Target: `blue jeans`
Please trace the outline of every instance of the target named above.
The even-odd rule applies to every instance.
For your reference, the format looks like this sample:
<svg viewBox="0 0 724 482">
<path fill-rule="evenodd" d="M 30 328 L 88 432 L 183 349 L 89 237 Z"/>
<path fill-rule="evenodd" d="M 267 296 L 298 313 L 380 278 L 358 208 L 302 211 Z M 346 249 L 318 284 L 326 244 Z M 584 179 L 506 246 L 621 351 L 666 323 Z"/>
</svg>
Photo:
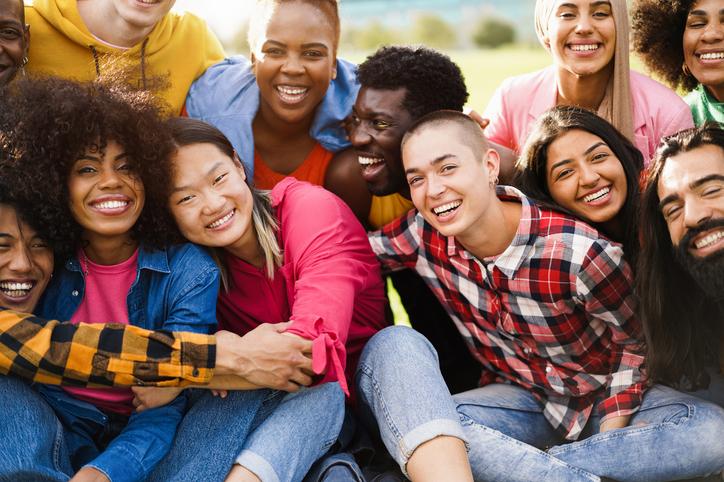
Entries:
<svg viewBox="0 0 724 482">
<path fill-rule="evenodd" d="M 476 479 L 503 481 L 522 481 L 536 479 L 568 481 L 597 480 L 603 476 L 622 481 L 663 481 L 705 476 L 720 472 L 724 467 L 724 409 L 664 386 L 654 386 L 646 392 L 641 407 L 631 418 L 627 427 L 599 434 L 600 418 L 592 416 L 578 442 L 560 444 L 564 441 L 545 420 L 540 405 L 527 390 L 517 386 L 494 384 L 454 396 L 470 444 L 469 459 Z"/>
<path fill-rule="evenodd" d="M 63 428 L 51 407 L 43 400 L 41 396 L 24 381 L 10 377 L 0 376 L 0 481 L 14 482 L 20 480 L 29 482 L 40 481 L 67 481 L 73 472 L 64 438 Z"/>
<path fill-rule="evenodd" d="M 291 394 L 267 389 L 230 392 L 226 398 L 222 399 L 205 390 L 196 391 L 191 398 L 192 407 L 182 421 L 171 451 L 156 469 L 150 480 L 161 482 L 196 482 L 202 474 L 204 482 L 223 481 L 235 463 L 239 463 L 257 475 L 263 482 L 301 480 L 314 462 L 326 452 L 336 439 L 341 427 L 344 414 L 344 394 L 338 383 L 328 383 Z"/>
<path fill-rule="evenodd" d="M 413 452 L 422 444 L 439 436 L 448 436 L 466 439 L 453 401 L 440 372 L 437 354 L 428 340 L 413 329 L 402 326 L 391 326 L 380 331 L 369 340 L 362 353 L 356 374 L 360 411 L 378 427 L 381 438 L 387 449 L 406 475 L 406 465 Z"/>
</svg>

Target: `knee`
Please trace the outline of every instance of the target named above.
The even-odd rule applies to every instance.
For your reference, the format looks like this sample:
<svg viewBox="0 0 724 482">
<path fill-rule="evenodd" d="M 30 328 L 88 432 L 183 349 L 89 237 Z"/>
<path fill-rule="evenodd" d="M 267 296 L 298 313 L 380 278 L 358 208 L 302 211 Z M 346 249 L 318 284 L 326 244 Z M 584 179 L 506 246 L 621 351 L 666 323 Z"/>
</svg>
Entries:
<svg viewBox="0 0 724 482">
<path fill-rule="evenodd" d="M 413 363 L 417 360 L 433 360 L 436 365 L 438 361 L 437 352 L 429 341 L 422 335 L 414 329 L 403 326 L 390 326 L 376 333 L 369 341 L 363 351 L 360 361 L 360 365 L 364 364 L 368 366 L 378 368 L 385 363 L 394 363 L 398 365 L 402 363 Z"/>
<path fill-rule="evenodd" d="M 701 444 L 700 453 L 710 454 L 711 460 L 720 462 L 721 466 L 720 468 L 724 468 L 724 439 L 721 434 L 724 433 L 724 409 L 714 404 L 707 402 L 702 402 L 697 405 L 695 410 L 697 422 L 693 431 L 692 436 Z"/>
</svg>

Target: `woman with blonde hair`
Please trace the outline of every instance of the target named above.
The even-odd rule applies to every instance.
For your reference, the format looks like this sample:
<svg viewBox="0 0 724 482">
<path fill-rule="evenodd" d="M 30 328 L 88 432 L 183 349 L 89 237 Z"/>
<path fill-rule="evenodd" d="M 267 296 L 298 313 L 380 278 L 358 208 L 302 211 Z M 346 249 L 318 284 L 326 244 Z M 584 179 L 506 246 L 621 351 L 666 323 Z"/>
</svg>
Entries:
<svg viewBox="0 0 724 482">
<path fill-rule="evenodd" d="M 490 140 L 520 152 L 537 118 L 550 108 L 559 105 L 573 105 L 594 111 L 624 134 L 642 153 L 647 164 L 661 138 L 693 125 L 690 111 L 684 102 L 675 93 L 652 79 L 629 70 L 629 25 L 626 0 L 597 1 L 593 0 L 537 0 L 535 10 L 536 31 L 540 42 L 553 56 L 553 65 L 539 71 L 507 79 L 496 91 L 483 116 L 491 121 L 485 132 Z"/>
</svg>

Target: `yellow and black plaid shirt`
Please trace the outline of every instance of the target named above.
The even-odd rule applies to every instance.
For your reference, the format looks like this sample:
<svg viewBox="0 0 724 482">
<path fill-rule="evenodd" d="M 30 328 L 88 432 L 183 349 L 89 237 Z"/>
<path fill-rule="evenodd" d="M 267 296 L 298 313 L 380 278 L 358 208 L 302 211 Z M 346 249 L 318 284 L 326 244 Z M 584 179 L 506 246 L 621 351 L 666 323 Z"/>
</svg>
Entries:
<svg viewBox="0 0 724 482">
<path fill-rule="evenodd" d="M 183 332 L 151 331 L 134 326 L 119 324 L 73 324 L 41 319 L 34 316 L 0 309 L 0 374 L 10 374 L 39 383 L 79 386 L 118 386 L 141 385 L 161 387 L 208 383 L 212 377 L 216 354 L 215 337 L 210 335 Z"/>
</svg>

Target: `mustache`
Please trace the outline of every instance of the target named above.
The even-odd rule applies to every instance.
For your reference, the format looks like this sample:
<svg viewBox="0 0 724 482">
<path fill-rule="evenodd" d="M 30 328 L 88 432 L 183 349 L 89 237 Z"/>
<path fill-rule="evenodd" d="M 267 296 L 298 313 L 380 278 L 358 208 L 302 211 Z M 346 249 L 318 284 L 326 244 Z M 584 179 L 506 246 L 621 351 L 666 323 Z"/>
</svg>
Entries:
<svg viewBox="0 0 724 482">
<path fill-rule="evenodd" d="M 679 250 L 687 251 L 692 244 L 693 239 L 697 236 L 706 231 L 722 227 L 724 227 L 724 218 L 719 218 L 715 219 L 711 219 L 695 227 L 689 229 L 682 238 L 679 244 Z"/>
</svg>

